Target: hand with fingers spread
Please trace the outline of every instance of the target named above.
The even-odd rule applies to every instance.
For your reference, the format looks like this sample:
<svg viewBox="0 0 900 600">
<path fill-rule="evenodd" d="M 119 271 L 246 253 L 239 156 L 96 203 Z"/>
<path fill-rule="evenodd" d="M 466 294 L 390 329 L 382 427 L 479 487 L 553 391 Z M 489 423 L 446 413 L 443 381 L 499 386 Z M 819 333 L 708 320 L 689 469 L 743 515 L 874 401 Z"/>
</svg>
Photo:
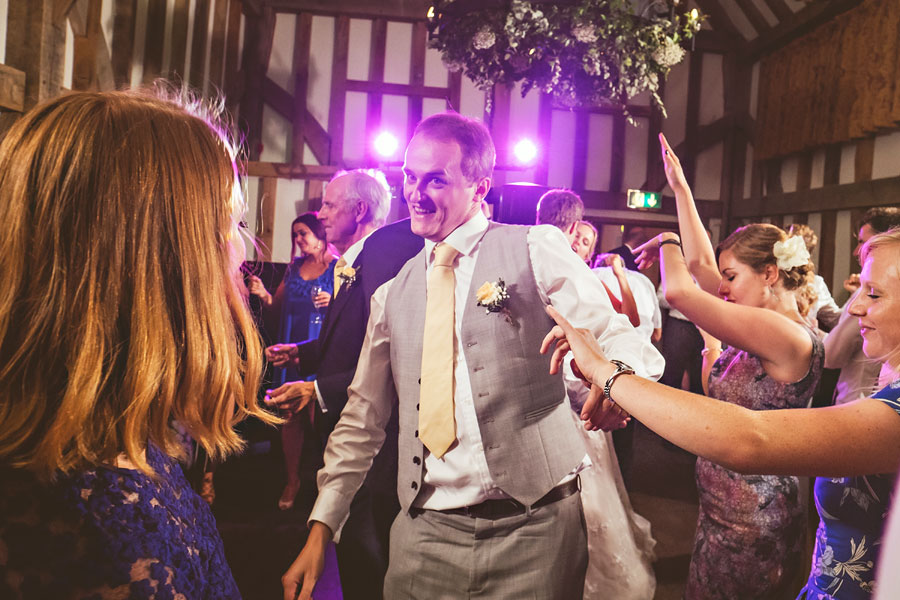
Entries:
<svg viewBox="0 0 900 600">
<path fill-rule="evenodd" d="M 615 367 L 605 358 L 596 339 L 590 331 L 585 329 L 577 329 L 552 306 L 547 306 L 547 312 L 558 324 L 544 337 L 540 352 L 545 354 L 555 341 L 555 347 L 551 356 L 550 373 L 556 374 L 562 365 L 566 355 L 571 351 L 574 356 L 571 366 L 574 374 L 591 387 L 591 391 L 581 411 L 581 417 L 586 423 L 585 427 L 590 430 L 603 429 L 607 431 L 624 427 L 630 418 L 627 412 L 603 395 L 603 386 L 607 378 L 615 371 Z"/>
<path fill-rule="evenodd" d="M 646 269 L 659 259 L 661 245 L 665 245 L 666 241 L 671 240 L 680 244 L 680 240 L 678 234 L 671 232 L 663 232 L 649 240 L 634 250 L 634 253 L 637 257 L 636 261 L 640 270 Z"/>
<path fill-rule="evenodd" d="M 333 537 L 330 529 L 321 522 L 313 521 L 307 541 L 300 553 L 282 577 L 283 595 L 284 600 L 311 600 L 314 588 L 324 569 L 324 556 L 327 545 Z"/>
<path fill-rule="evenodd" d="M 265 358 L 269 361 L 276 367 L 280 368 L 288 365 L 293 366 L 299 366 L 299 362 L 297 345 L 292 343 L 278 344 L 270 346 L 265 349 Z"/>
<path fill-rule="evenodd" d="M 661 146 L 662 158 L 665 173 L 668 184 L 675 194 L 682 193 L 690 194 L 690 190 L 681 164 L 679 159 L 675 154 L 664 135 L 660 132 L 659 137 Z"/>
<path fill-rule="evenodd" d="M 267 390 L 264 400 L 268 407 L 295 414 L 303 410 L 312 399 L 316 397 L 315 386 L 314 382 L 300 381 L 288 382 L 273 390 Z"/>
</svg>

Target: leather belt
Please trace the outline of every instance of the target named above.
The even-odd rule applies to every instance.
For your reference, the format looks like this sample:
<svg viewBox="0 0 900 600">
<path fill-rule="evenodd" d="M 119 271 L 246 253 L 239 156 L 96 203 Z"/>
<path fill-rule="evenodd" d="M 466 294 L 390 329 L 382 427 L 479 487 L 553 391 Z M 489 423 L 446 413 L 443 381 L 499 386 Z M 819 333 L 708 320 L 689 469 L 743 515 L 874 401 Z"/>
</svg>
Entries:
<svg viewBox="0 0 900 600">
<path fill-rule="evenodd" d="M 529 508 L 514 499 L 490 499 L 477 504 L 464 507 L 437 511 L 442 513 L 465 516 L 482 519 L 495 520 L 525 514 Z M 555 487 L 529 507 L 533 509 L 554 503 L 572 495 L 581 489 L 579 474 L 574 478 Z"/>
</svg>

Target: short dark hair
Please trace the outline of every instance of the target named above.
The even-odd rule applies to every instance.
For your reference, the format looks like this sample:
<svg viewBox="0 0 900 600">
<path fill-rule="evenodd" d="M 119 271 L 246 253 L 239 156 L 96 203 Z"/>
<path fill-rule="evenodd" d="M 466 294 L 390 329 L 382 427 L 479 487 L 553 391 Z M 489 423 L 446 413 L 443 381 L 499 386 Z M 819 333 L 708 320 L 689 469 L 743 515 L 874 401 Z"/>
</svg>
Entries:
<svg viewBox="0 0 900 600">
<path fill-rule="evenodd" d="M 584 205 L 580 197 L 574 191 L 563 189 L 552 189 L 542 195 L 538 202 L 537 211 L 537 224 L 550 224 L 564 230 L 568 229 L 574 223 L 583 219 Z"/>
<path fill-rule="evenodd" d="M 464 176 L 473 181 L 486 177 L 491 177 L 495 165 L 496 155 L 495 147 L 488 129 L 481 121 L 469 118 L 454 112 L 450 111 L 429 116 L 418 124 L 413 135 L 422 135 L 436 140 L 454 142 L 459 145 L 462 153 L 461 170 Z"/>
<path fill-rule="evenodd" d="M 900 225 L 900 208 L 896 207 L 874 207 L 866 211 L 861 218 L 857 230 L 868 224 L 876 233 L 882 233 Z"/>
</svg>

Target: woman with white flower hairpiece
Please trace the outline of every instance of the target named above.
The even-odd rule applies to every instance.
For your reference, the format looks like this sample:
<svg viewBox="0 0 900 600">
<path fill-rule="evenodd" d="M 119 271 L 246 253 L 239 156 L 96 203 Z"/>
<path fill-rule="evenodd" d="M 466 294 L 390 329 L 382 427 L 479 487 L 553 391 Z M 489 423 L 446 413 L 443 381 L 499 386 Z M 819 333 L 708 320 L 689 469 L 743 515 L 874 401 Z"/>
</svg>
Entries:
<svg viewBox="0 0 900 600">
<path fill-rule="evenodd" d="M 715 361 L 709 376 L 709 396 L 755 410 L 803 408 L 809 404 L 821 374 L 824 354 L 823 344 L 804 319 L 804 307 L 799 305 L 797 290 L 808 284 L 814 269 L 802 238 L 789 238 L 783 230 L 771 224 L 752 224 L 737 229 L 714 251 L 700 219 L 679 162 L 664 137 L 660 136 L 667 179 L 676 197 L 680 235 L 665 232 L 638 248 L 640 266 L 646 266 L 665 245 L 682 246 L 685 260 L 663 262 L 661 272 L 667 300 L 710 336 L 703 352 L 706 361 Z M 700 457 L 695 470 L 700 502 L 698 522 L 685 597 L 689 600 L 713 598 L 786 598 L 797 588 L 802 565 L 807 507 L 801 502 L 799 478 L 792 476 L 744 476 Z M 725 351 L 717 339 L 727 344 Z"/>
</svg>

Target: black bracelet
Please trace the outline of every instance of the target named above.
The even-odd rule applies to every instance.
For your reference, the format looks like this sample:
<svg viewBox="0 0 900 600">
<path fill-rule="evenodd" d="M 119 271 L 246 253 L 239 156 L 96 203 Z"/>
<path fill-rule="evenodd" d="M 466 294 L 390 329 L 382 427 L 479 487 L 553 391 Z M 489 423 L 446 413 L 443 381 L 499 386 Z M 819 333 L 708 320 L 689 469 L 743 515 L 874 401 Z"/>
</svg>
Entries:
<svg viewBox="0 0 900 600">
<path fill-rule="evenodd" d="M 681 249 L 682 245 L 680 241 L 676 239 L 667 239 L 659 242 L 658 246 L 661 247 L 664 245 L 668 244 L 677 245 Z"/>
</svg>

